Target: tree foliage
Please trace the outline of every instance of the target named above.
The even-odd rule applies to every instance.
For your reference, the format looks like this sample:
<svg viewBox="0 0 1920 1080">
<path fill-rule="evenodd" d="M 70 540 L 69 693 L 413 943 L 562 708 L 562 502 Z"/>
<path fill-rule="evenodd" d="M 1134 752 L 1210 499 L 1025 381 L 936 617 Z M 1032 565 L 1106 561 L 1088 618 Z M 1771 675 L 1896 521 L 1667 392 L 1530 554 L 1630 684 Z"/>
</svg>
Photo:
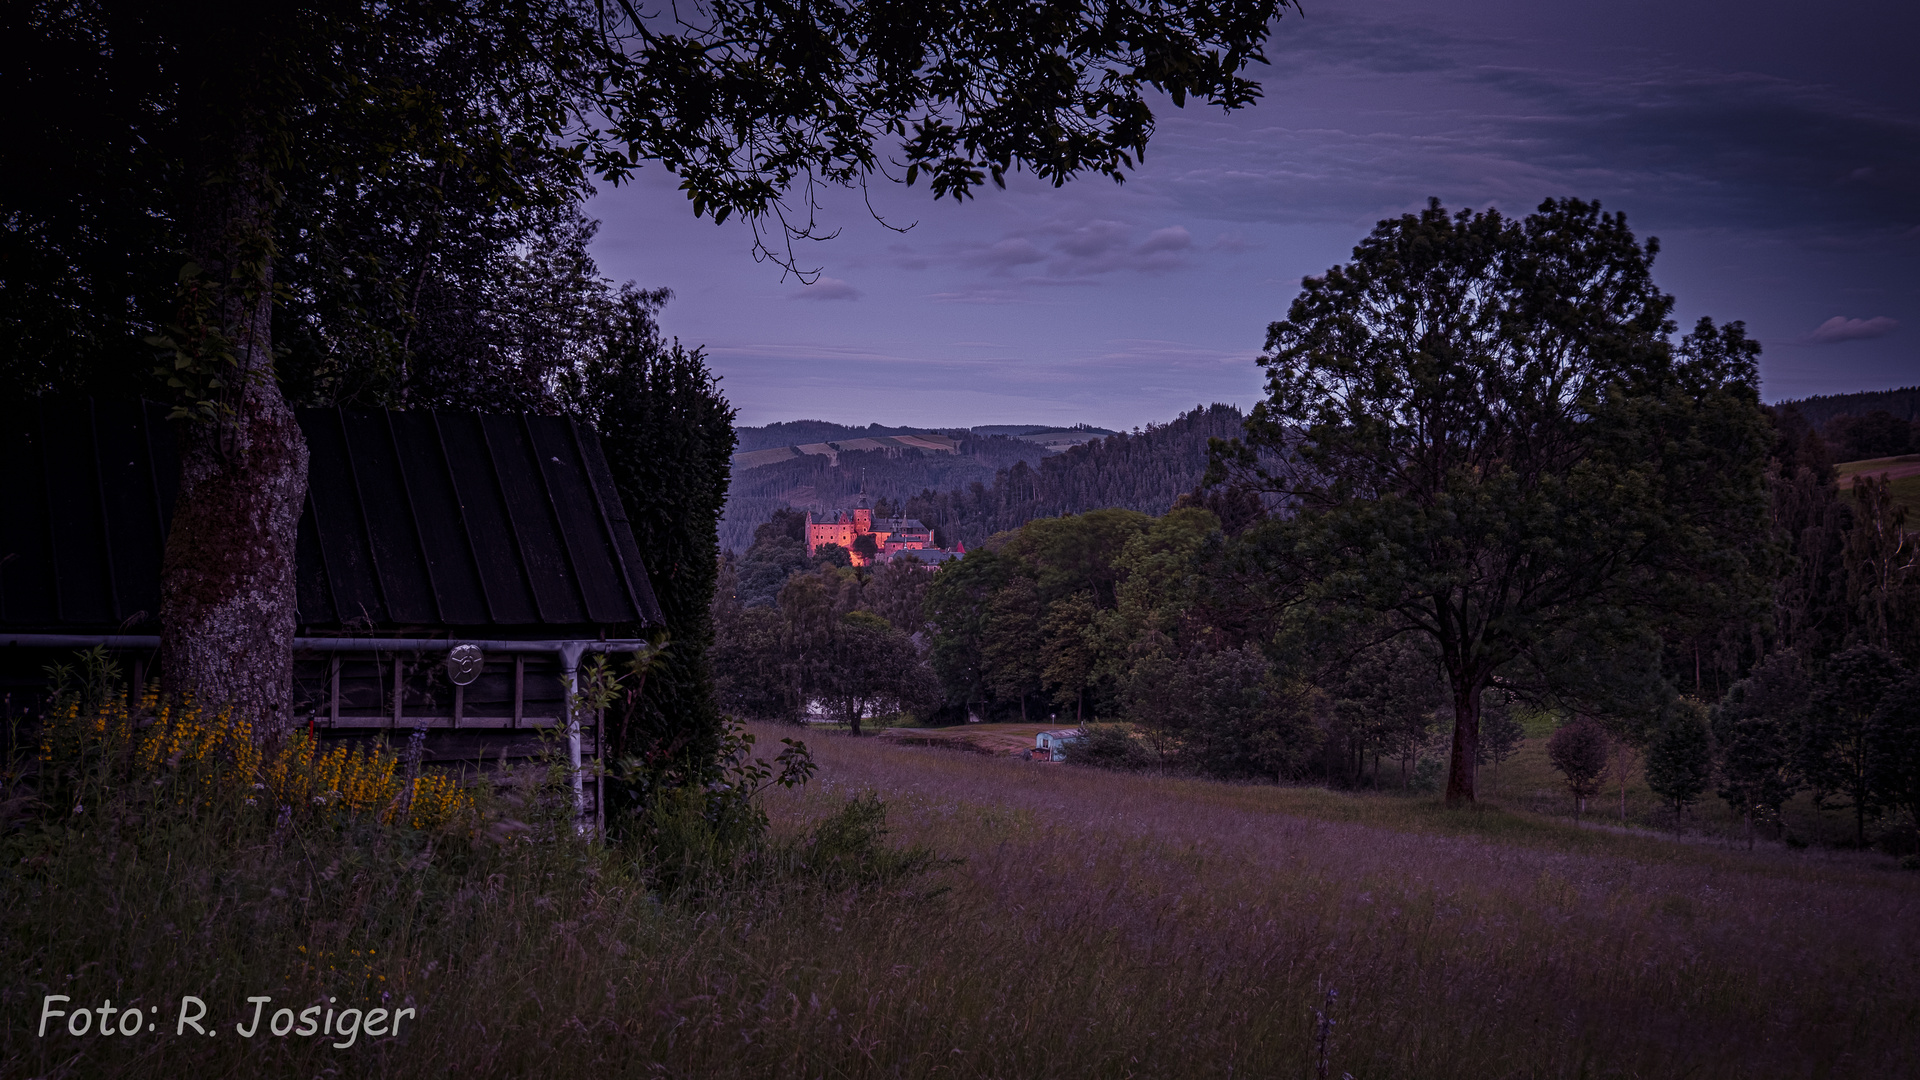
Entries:
<svg viewBox="0 0 1920 1080">
<path fill-rule="evenodd" d="M 1006 173 L 1024 168 L 1057 186 L 1086 171 L 1119 179 L 1142 158 L 1155 121 L 1145 96 L 1155 90 L 1182 106 L 1189 97 L 1232 110 L 1254 102 L 1260 90 L 1240 72 L 1257 61 L 1273 21 L 1292 5 L 1288 0 L 1213 0 L 1175 5 L 1129 2 L 1094 5 L 1072 0 L 1027 4 L 997 0 L 956 6 L 893 1 L 846 5 L 718 0 L 689 11 L 670 7 L 656 20 L 643 6 L 622 4 L 617 29 L 632 45 L 609 58 L 603 104 L 609 120 L 591 139 L 590 165 L 618 183 L 643 161 L 658 161 L 678 176 L 696 214 L 774 218 L 795 235 L 813 234 L 812 195 L 818 185 L 862 184 L 897 154 L 899 177 L 911 186 L 924 176 L 935 197 L 965 198 L 987 180 L 1004 187 Z M 798 189 L 801 201 L 791 208 L 783 201 Z"/>
<path fill-rule="evenodd" d="M 1579 718 L 1558 728 L 1548 740 L 1547 750 L 1551 766 L 1561 774 L 1576 803 L 1577 812 L 1584 812 L 1586 800 L 1599 791 L 1608 767 L 1610 752 L 1610 739 L 1604 727 L 1588 718 Z"/>
<path fill-rule="evenodd" d="M 1746 822 L 1750 844 L 1756 822 L 1777 823 L 1781 805 L 1797 791 L 1801 783 L 1794 758 L 1795 747 L 1806 721 L 1806 707 L 1810 683 L 1799 656 L 1789 649 L 1768 657 L 1746 678 L 1734 684 L 1712 714 L 1712 723 L 1720 754 L 1718 795 Z"/>
<path fill-rule="evenodd" d="M 1758 404 L 1754 344 L 1739 323 L 1702 322 L 1679 343 L 1672 342 L 1671 302 L 1650 277 L 1657 243 L 1637 241 L 1623 218 L 1577 200 L 1560 200 L 1523 219 L 1439 207 L 1383 223 L 1354 250 L 1353 261 L 1307 281 L 1285 320 L 1272 324 L 1267 343 L 1268 394 L 1248 422 L 1250 442 L 1286 456 L 1277 469 L 1260 468 L 1244 447 L 1238 463 L 1298 505 L 1297 516 L 1279 525 L 1270 573 L 1311 610 L 1369 610 L 1432 641 L 1448 680 L 1455 724 L 1447 799 L 1471 801 L 1482 693 L 1497 683 L 1603 710 L 1623 664 L 1645 655 L 1661 633 L 1756 602 L 1752 545 L 1765 504 L 1761 475 L 1771 437 Z"/>
<path fill-rule="evenodd" d="M 1711 787 L 1713 756 L 1710 733 L 1703 708 L 1686 699 L 1678 699 L 1668 709 L 1647 748 L 1645 768 L 1646 781 L 1650 790 L 1668 802 L 1678 815 Z"/>
<path fill-rule="evenodd" d="M 1879 708 L 1909 675 L 1903 663 L 1884 649 L 1869 645 L 1856 645 L 1832 657 L 1813 685 L 1799 747 L 1800 768 L 1817 806 L 1825 807 L 1837 798 L 1846 800 L 1839 805 L 1854 812 L 1857 844 L 1865 845 L 1867 819 L 1876 816 L 1880 806 L 1874 795 L 1875 764 L 1871 722 Z"/>
<path fill-rule="evenodd" d="M 1920 674 L 1914 674 L 1888 691 L 1869 720 L 1866 747 L 1870 763 L 1868 798 L 1878 813 L 1905 817 L 1901 824 L 1912 834 L 1920 830 Z"/>
</svg>

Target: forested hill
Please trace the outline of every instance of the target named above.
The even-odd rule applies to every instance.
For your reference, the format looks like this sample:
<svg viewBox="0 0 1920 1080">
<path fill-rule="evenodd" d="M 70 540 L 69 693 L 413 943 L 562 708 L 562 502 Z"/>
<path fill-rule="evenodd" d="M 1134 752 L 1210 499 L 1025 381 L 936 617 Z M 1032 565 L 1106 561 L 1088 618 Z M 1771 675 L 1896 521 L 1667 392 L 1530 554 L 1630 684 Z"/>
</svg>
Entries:
<svg viewBox="0 0 1920 1080">
<path fill-rule="evenodd" d="M 1832 395 L 1819 395 L 1806 398 L 1780 402 L 1780 408 L 1791 404 L 1814 429 L 1825 429 L 1833 419 L 1842 415 L 1861 417 L 1877 411 L 1886 411 L 1895 418 L 1911 422 L 1920 421 L 1920 385 L 1891 390 Z"/>
<path fill-rule="evenodd" d="M 946 545 L 958 540 L 971 544 L 1034 519 L 1117 506 L 1154 514 L 1164 513 L 1179 495 L 1193 489 L 1206 469 L 1208 438 L 1242 435 L 1242 413 L 1231 405 L 1215 404 L 1193 410 L 1164 425 L 1114 435 L 1055 453 L 1015 436 L 979 434 L 960 443 L 959 454 L 840 452 L 837 462 L 816 454 L 735 472 L 720 533 L 721 548 L 744 552 L 752 543 L 754 528 L 783 505 L 825 511 L 851 505 L 862 486 L 882 509 L 894 508 L 939 530 Z M 889 434 L 906 429 L 847 429 L 847 437 Z"/>
</svg>

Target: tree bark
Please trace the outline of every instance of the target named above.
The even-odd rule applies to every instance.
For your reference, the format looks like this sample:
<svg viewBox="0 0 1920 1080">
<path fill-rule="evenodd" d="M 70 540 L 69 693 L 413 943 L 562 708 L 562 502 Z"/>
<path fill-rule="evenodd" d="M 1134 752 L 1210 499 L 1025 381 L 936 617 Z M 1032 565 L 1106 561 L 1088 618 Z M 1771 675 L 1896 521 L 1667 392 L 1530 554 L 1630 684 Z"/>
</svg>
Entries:
<svg viewBox="0 0 1920 1080">
<path fill-rule="evenodd" d="M 304 437 L 273 376 L 271 339 L 272 231 L 271 187 L 257 148 L 242 139 L 230 154 L 191 178 L 201 192 L 188 227 L 189 250 L 215 294 L 214 320 L 232 343 L 239 368 L 222 397 L 232 412 L 216 422 L 192 419 L 179 423 L 180 486 L 163 557 L 160 660 L 164 685 L 173 692 L 190 691 L 208 708 L 229 706 L 252 721 L 257 738 L 277 738 L 290 728 L 292 650 L 297 610 L 295 571 L 296 529 L 306 495 L 308 452 Z"/>
<path fill-rule="evenodd" d="M 1455 722 L 1452 740 L 1448 782 L 1445 797 L 1446 805 L 1452 807 L 1474 804 L 1475 798 L 1475 768 L 1477 759 L 1482 692 L 1481 680 L 1456 677 L 1454 692 Z"/>
</svg>

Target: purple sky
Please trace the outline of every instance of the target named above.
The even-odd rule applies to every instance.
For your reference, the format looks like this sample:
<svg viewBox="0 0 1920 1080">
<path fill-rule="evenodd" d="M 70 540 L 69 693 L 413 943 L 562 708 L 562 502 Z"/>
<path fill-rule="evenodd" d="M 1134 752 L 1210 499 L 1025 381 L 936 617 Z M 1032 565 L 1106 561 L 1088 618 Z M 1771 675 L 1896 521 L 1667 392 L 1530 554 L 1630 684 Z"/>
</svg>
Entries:
<svg viewBox="0 0 1920 1080">
<path fill-rule="evenodd" d="M 1446 6 L 1390 0 L 1307 0 L 1308 17 L 1281 20 L 1270 47 L 1263 102 L 1239 113 L 1164 107 L 1144 164 L 1124 186 L 1093 176 L 1056 190 L 1020 177 L 961 206 L 879 181 L 870 199 L 898 234 L 872 220 L 858 193 L 835 193 L 821 214 L 841 235 L 798 253 L 824 275 L 810 288 L 751 258 L 746 227 L 694 219 L 672 176 L 655 167 L 589 206 L 604 224 L 594 250 L 608 276 L 676 291 L 662 323 L 687 344 L 704 344 L 744 425 L 802 418 L 931 426 L 1083 422 L 1128 429 L 1212 400 L 1248 405 L 1260 397 L 1259 353 L 1268 323 L 1283 316 L 1303 277 L 1342 261 L 1378 219 L 1420 208 L 1428 198 L 1525 214 L 1547 196 L 1595 197 L 1664 244 L 1656 276 L 1678 298 L 1680 318 L 1744 319 L 1766 347 L 1761 366 L 1767 400 L 1920 384 L 1920 13 L 1894 0 L 1787 2 L 1459 0 Z"/>
</svg>

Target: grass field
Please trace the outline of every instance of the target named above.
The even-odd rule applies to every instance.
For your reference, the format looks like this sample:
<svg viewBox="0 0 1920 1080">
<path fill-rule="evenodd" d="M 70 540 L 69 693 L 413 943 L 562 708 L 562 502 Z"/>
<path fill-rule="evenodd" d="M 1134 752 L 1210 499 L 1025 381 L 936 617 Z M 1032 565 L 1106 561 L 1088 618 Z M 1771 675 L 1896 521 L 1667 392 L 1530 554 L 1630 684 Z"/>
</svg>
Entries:
<svg viewBox="0 0 1920 1080">
<path fill-rule="evenodd" d="M 265 834 L 235 847 L 162 821 L 112 820 L 46 839 L 21 869 L 0 875 L 6 1030 L 0 1038 L 0 1076 L 87 1076 L 1318 1077 L 1382 1078 L 1899 1077 L 1920 1060 L 1920 877 L 1880 855 L 1677 841 L 1653 830 L 1588 827 L 1512 805 L 1451 813 L 1429 798 L 1123 774 L 810 732 L 821 772 L 809 786 L 767 800 L 786 857 L 814 858 L 799 840 L 864 791 L 886 799 L 894 845 L 926 845 L 948 861 L 918 878 L 860 887 L 806 873 L 738 871 L 695 893 L 663 893 L 621 852 L 570 840 L 466 852 L 406 833 Z M 337 1048 L 321 1039 L 237 1037 L 248 997 L 417 1007 L 406 1035 Z M 47 992 L 171 1012 L 181 993 L 206 997 L 221 1038 L 35 1036 L 35 1019 Z M 1514 762 L 1501 790 L 1521 792 L 1526 768 Z M 793 730 L 760 728 L 762 748 Z"/>
<path fill-rule="evenodd" d="M 1589 801 L 1585 819 L 1593 825 L 1618 826 L 1690 840 L 1746 844 L 1745 824 L 1710 793 L 1680 813 L 1652 793 L 1645 784 L 1641 756 L 1632 754 L 1616 761 L 1603 794 Z M 1551 727 L 1536 724 L 1511 760 L 1481 769 L 1479 783 L 1482 796 L 1497 805 L 1546 817 L 1572 819 L 1576 810 L 1560 776 L 1551 769 L 1544 747 Z M 965 751 L 988 756 L 1016 756 L 1034 745 L 1034 735 L 1062 724 L 989 723 L 936 728 L 895 728 L 884 731 L 882 737 L 896 744 Z M 1782 809 L 1786 834 L 1812 845 L 1844 845 L 1853 839 L 1853 819 L 1842 812 L 1819 812 L 1804 792 Z M 1403 797 L 1398 763 L 1382 762 L 1379 772 L 1380 795 Z M 1760 843 L 1780 840 L 1770 829 L 1759 836 Z"/>
<path fill-rule="evenodd" d="M 899 925 L 888 942 L 849 948 L 844 977 L 896 986 L 868 1007 L 894 1053 L 876 1075 L 946 1054 L 957 1075 L 1312 1075 L 1313 1009 L 1338 989 L 1330 1076 L 1909 1076 L 1920 1047 L 1920 877 L 1879 856 L 1676 842 L 1662 834 L 1586 828 L 1519 808 L 1448 812 L 1431 800 L 1119 774 L 833 737 L 819 743 L 823 782 L 775 805 L 789 825 L 821 812 L 847 790 L 875 788 L 894 806 L 897 836 L 964 857 L 936 910 Z M 1502 781 L 1528 783 L 1524 765 Z M 920 1008 L 928 1028 L 906 1022 Z"/>
<path fill-rule="evenodd" d="M 1843 463 L 1837 466 L 1842 489 L 1851 488 L 1856 477 L 1863 475 L 1886 475 L 1890 481 L 1890 490 L 1895 502 L 1908 509 L 1908 526 L 1920 528 L 1920 455 L 1905 455 Z"/>
</svg>

